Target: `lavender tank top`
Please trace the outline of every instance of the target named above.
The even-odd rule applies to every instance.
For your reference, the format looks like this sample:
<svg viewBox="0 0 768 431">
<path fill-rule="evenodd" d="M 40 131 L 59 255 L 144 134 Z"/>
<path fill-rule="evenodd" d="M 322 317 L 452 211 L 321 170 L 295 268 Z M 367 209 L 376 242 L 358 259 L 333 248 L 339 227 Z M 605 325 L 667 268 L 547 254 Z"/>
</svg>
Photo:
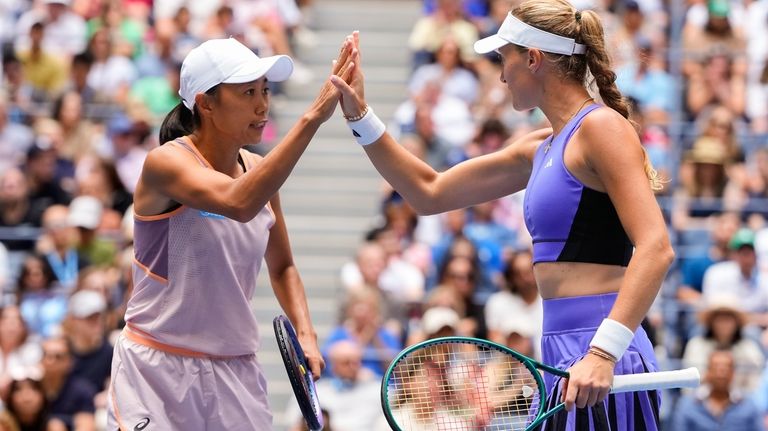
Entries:
<svg viewBox="0 0 768 431">
<path fill-rule="evenodd" d="M 256 353 L 259 346 L 258 325 L 250 304 L 275 217 L 268 204 L 250 222 L 242 223 L 220 215 L 184 206 L 157 216 L 135 216 L 133 279 L 134 289 L 128 304 L 125 318 L 128 325 L 154 340 L 174 347 L 216 356 L 236 356 Z M 177 140 L 165 145 L 176 145 L 192 152 L 203 166 L 211 168 L 192 143 L 184 140 Z M 248 157 L 242 157 L 248 166 Z"/>
</svg>

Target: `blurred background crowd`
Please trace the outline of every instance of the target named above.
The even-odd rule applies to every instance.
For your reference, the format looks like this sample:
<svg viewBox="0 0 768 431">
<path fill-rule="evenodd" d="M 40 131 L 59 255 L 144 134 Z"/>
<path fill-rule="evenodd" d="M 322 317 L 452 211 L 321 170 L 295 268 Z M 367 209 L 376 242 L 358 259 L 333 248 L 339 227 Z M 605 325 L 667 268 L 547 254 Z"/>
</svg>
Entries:
<svg viewBox="0 0 768 431">
<path fill-rule="evenodd" d="M 188 51 L 202 41 L 215 37 L 236 36 L 260 55 L 287 54 L 298 60 L 292 82 L 308 82 L 313 74 L 294 54 L 296 47 L 314 43 L 308 11 L 323 5 L 305 0 L 51 0 L 0 0 L 1 85 L 0 90 L 0 378 L 0 430 L 102 430 L 113 340 L 122 327 L 124 307 L 131 290 L 132 194 L 146 153 L 157 144 L 157 130 L 164 115 L 177 103 L 179 65 Z M 667 181 L 658 196 L 678 256 L 645 323 L 663 369 L 698 366 L 706 383 L 700 391 L 666 393 L 661 417 L 666 429 L 742 429 L 749 417 L 756 430 L 768 423 L 768 331 L 768 0 L 572 0 L 576 7 L 597 10 L 602 17 L 620 91 L 631 100 L 638 133 L 653 163 Z M 421 216 L 384 184 L 379 214 L 346 265 L 338 269 L 339 302 L 336 326 L 321 340 L 327 363 L 326 376 L 318 382 L 321 400 L 334 430 L 380 429 L 379 381 L 390 362 L 403 347 L 428 338 L 453 334 L 488 338 L 537 358 L 541 326 L 541 301 L 533 278 L 529 238 L 522 217 L 523 192 L 493 202 L 434 216 Z M 413 28 L 407 45 L 412 59 L 408 88 L 387 129 L 406 147 L 438 170 L 502 148 L 509 139 L 547 125 L 541 111 L 514 112 L 496 55 L 477 56 L 471 47 L 477 39 L 494 33 L 517 0 L 423 0 L 423 13 Z M 271 145 L 279 139 L 274 122 L 264 139 Z M 299 418 L 291 402 L 285 415 Z"/>
</svg>

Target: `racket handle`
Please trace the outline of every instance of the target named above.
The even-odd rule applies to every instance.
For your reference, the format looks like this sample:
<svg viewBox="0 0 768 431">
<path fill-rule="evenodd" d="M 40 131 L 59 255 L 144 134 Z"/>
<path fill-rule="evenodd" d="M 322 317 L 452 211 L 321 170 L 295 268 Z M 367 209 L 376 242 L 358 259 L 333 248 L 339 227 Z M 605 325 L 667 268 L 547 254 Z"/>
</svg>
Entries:
<svg viewBox="0 0 768 431">
<path fill-rule="evenodd" d="M 697 387 L 700 383 L 700 375 L 698 370 L 694 367 L 680 370 L 620 375 L 615 376 L 612 388 L 610 393 L 618 393 L 635 391 L 656 390 L 672 388 Z"/>
</svg>

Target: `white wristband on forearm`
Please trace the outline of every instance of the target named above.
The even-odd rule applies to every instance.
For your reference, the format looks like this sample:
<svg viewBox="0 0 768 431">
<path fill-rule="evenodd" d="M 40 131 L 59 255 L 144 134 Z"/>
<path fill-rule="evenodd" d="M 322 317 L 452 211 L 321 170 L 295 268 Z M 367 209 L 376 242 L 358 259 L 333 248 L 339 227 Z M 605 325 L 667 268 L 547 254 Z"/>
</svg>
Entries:
<svg viewBox="0 0 768 431">
<path fill-rule="evenodd" d="M 596 347 L 610 354 L 617 360 L 621 358 L 633 339 L 635 334 L 628 328 L 619 322 L 611 319 L 606 318 L 602 322 L 590 343 L 590 347 Z"/>
<path fill-rule="evenodd" d="M 368 145 L 378 140 L 384 133 L 386 129 L 385 125 L 375 114 L 372 108 L 368 107 L 367 111 L 363 117 L 356 121 L 347 121 L 347 123 L 358 143 L 363 146 Z"/>
</svg>

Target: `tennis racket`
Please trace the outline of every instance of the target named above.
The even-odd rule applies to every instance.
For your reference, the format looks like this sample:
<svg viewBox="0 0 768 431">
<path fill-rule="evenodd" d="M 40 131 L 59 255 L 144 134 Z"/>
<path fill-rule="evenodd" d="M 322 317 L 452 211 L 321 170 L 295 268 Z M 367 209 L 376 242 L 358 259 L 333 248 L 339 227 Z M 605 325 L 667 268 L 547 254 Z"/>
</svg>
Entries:
<svg viewBox="0 0 768 431">
<path fill-rule="evenodd" d="M 273 325 L 278 345 L 288 376 L 290 383 L 303 416 L 308 426 L 311 431 L 320 431 L 323 427 L 323 418 L 314 383 L 313 375 L 307 363 L 302 349 L 299 343 L 294 329 L 288 318 L 282 314 L 273 319 Z"/>
<path fill-rule="evenodd" d="M 564 408 L 564 402 L 545 412 L 547 394 L 541 370 L 567 379 L 568 372 L 542 364 L 502 345 L 481 339 L 462 337 L 444 337 L 421 342 L 402 351 L 394 360 L 384 375 L 381 388 L 381 401 L 385 416 L 392 429 L 397 431 L 460 430 L 472 429 L 529 431 L 537 427 L 548 418 Z M 699 386 L 699 373 L 694 367 L 682 370 L 615 376 L 611 393 Z"/>
</svg>

